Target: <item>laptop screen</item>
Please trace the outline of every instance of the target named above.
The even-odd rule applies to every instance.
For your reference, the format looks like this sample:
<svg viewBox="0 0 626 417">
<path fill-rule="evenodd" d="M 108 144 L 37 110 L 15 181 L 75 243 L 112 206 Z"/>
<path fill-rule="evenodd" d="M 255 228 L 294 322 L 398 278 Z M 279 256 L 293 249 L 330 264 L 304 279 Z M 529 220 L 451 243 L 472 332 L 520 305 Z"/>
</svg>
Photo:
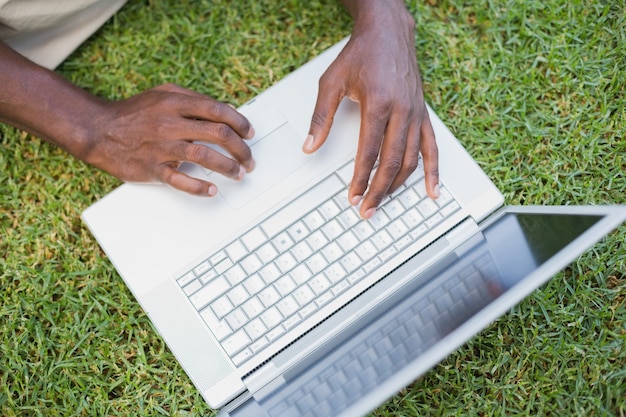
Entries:
<svg viewBox="0 0 626 417">
<path fill-rule="evenodd" d="M 566 246 L 600 220 L 603 216 L 593 215 L 508 213 L 484 231 L 484 250 L 489 252 L 497 266 L 497 276 L 491 276 L 492 280 L 500 282 L 504 288 L 510 288 L 531 272 Z"/>
</svg>

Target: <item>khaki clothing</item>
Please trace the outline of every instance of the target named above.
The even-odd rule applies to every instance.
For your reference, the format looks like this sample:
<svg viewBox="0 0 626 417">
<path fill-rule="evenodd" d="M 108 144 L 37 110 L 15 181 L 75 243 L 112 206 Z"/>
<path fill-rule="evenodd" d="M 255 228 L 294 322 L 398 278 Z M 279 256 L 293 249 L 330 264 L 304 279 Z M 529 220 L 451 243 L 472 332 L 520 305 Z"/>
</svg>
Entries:
<svg viewBox="0 0 626 417">
<path fill-rule="evenodd" d="M 35 62 L 50 69 L 54 69 L 125 4 L 127 0 L 0 0 L 0 39 L 20 53 Z"/>
</svg>

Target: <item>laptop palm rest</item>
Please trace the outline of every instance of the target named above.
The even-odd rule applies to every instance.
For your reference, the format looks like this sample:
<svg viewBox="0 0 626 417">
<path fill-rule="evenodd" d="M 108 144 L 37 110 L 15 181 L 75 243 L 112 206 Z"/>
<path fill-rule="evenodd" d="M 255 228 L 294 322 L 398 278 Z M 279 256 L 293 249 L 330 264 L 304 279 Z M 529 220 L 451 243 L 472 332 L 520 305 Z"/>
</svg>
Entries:
<svg viewBox="0 0 626 417">
<path fill-rule="evenodd" d="M 289 123 L 285 123 L 250 146 L 256 163 L 255 169 L 240 181 L 234 181 L 214 172 L 208 176 L 209 180 L 215 183 L 229 206 L 234 209 L 240 209 L 263 194 L 269 189 L 277 184 L 296 170 L 311 161 L 310 157 L 302 152 L 302 138 Z"/>
</svg>

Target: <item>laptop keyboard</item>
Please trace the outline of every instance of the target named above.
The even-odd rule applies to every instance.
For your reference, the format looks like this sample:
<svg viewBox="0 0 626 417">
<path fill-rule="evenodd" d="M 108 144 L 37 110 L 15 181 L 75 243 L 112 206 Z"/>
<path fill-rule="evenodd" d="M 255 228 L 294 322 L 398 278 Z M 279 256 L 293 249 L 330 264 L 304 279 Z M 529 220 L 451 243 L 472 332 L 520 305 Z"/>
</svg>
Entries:
<svg viewBox="0 0 626 417">
<path fill-rule="evenodd" d="M 307 199 L 299 198 L 205 259 L 176 280 L 193 305 L 236 365 L 243 363 L 299 324 L 377 269 L 385 262 L 459 209 L 459 205 L 442 185 L 440 197 L 435 201 L 426 196 L 423 169 L 418 169 L 392 197 L 385 200 L 371 220 L 361 220 L 357 208 L 348 204 L 347 191 L 354 167 L 354 160 L 326 178 L 305 194 L 309 197 L 314 194 L 317 201 L 324 201 L 316 208 L 311 208 Z"/>
</svg>

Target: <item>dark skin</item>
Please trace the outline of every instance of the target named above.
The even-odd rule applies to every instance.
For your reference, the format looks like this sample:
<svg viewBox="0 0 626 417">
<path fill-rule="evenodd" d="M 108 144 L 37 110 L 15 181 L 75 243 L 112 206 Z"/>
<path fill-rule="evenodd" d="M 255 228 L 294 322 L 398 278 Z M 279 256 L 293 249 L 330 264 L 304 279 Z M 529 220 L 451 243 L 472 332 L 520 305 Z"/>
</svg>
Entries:
<svg viewBox="0 0 626 417">
<path fill-rule="evenodd" d="M 34 64 L 0 41 L 0 121 L 13 125 L 61 147 L 74 156 L 107 172 L 124 181 L 165 183 L 179 190 L 198 196 L 215 196 L 218 190 L 212 183 L 185 175 L 177 170 L 181 162 L 192 162 L 236 180 L 253 171 L 255 162 L 246 141 L 255 135 L 250 122 L 230 105 L 173 84 L 161 85 L 124 100 L 108 101 L 94 96 L 67 81 L 59 75 Z M 339 103 L 345 96 L 360 103 L 362 119 L 354 175 L 348 192 L 351 203 L 360 206 L 360 215 L 369 219 L 383 200 L 404 182 L 417 166 L 419 152 L 423 156 L 427 191 L 432 198 L 438 197 L 438 173 L 437 146 L 424 101 L 421 80 L 414 49 L 414 22 L 401 0 L 343 0 L 344 5 L 354 19 L 352 36 L 345 48 L 320 79 L 318 96 L 308 137 L 303 146 L 303 152 L 311 153 L 320 148 L 326 139 Z M 217 145 L 228 153 L 229 157 L 194 142 L 205 142 Z M 380 165 L 370 183 L 370 175 L 377 158 Z"/>
</svg>

